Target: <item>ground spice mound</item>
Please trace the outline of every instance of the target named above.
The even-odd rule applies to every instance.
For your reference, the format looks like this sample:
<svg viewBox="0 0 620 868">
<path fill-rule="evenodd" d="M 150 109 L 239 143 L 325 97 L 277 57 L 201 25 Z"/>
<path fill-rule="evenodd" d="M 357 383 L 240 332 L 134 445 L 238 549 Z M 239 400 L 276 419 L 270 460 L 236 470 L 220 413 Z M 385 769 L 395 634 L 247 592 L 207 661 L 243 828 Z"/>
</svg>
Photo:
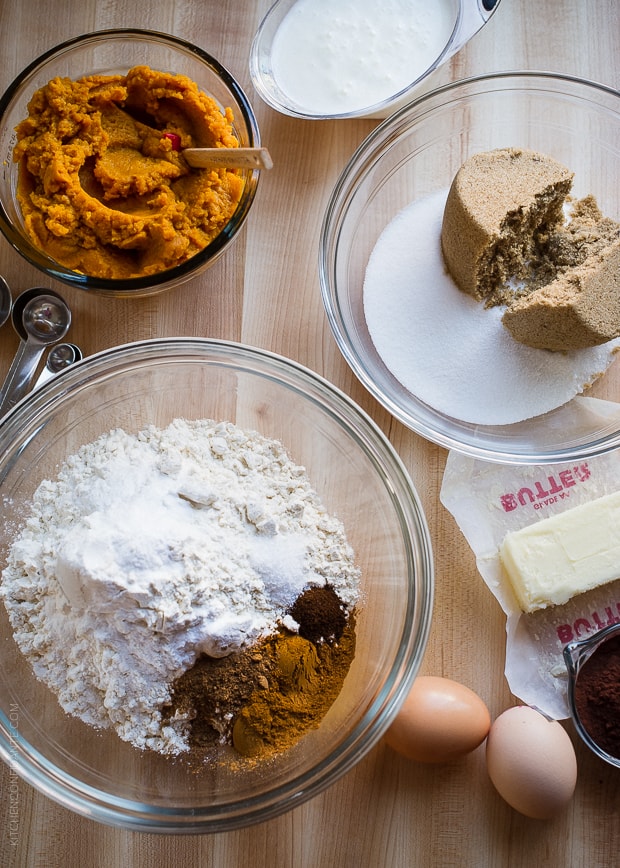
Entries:
<svg viewBox="0 0 620 868">
<path fill-rule="evenodd" d="M 355 639 L 354 618 L 350 616 L 338 643 L 323 642 L 316 645 L 298 635 L 281 635 L 274 640 L 271 646 L 275 666 L 268 688 L 255 691 L 236 719 L 233 728 L 233 744 L 236 750 L 244 756 L 263 759 L 291 747 L 309 730 L 317 727 L 339 694 L 355 653 Z"/>
<path fill-rule="evenodd" d="M 616 635 L 601 644 L 581 668 L 575 686 L 574 696 L 576 709 L 582 724 L 593 740 L 610 755 L 620 759 L 620 635 Z"/>
<path fill-rule="evenodd" d="M 341 602 L 334 590 L 330 586 L 309 588 L 296 600 L 290 611 L 291 616 L 299 625 L 299 635 L 311 642 L 317 643 L 323 641 L 338 641 L 341 637 L 347 621 L 346 608 Z"/>
<path fill-rule="evenodd" d="M 256 690 L 268 689 L 274 666 L 269 651 L 269 644 L 262 642 L 245 651 L 217 659 L 203 654 L 193 666 L 174 682 L 169 703 L 163 710 L 164 721 L 187 721 L 190 731 L 189 745 L 194 754 L 205 756 L 214 751 L 218 745 L 231 741 L 234 718 Z"/>
<path fill-rule="evenodd" d="M 326 586 L 306 589 L 291 608 L 291 616 L 299 620 L 299 634 L 284 628 L 246 650 L 222 658 L 200 657 L 194 665 L 174 682 L 169 703 L 164 710 L 164 721 L 186 722 L 190 755 L 182 759 L 197 769 L 217 757 L 223 746 L 232 745 L 239 756 L 262 760 L 291 747 L 308 731 L 318 726 L 340 692 L 355 653 L 355 621 L 353 613 L 348 614 L 332 587 Z"/>
</svg>

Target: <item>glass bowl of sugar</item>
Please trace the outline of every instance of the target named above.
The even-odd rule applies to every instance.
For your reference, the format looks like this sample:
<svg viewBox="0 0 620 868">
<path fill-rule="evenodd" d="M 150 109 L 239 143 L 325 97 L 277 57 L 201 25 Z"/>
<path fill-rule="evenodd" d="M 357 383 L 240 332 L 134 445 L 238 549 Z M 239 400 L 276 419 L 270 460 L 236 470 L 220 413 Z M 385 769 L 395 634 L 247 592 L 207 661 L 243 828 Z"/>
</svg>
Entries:
<svg viewBox="0 0 620 868">
<path fill-rule="evenodd" d="M 126 829 L 182 834 L 226 831 L 269 819 L 300 804 L 332 785 L 376 744 L 395 715 L 421 664 L 430 626 L 433 592 L 433 562 L 429 533 L 419 499 L 399 457 L 379 429 L 349 398 L 311 371 L 269 352 L 225 341 L 185 338 L 153 340 L 117 347 L 81 360 L 19 402 L 4 418 L 0 433 L 0 570 L 0 756 L 28 783 L 80 815 Z"/>
<path fill-rule="evenodd" d="M 429 76 L 462 48 L 488 22 L 501 0 L 437 0 L 430 4 L 422 0 L 383 0 L 379 16 L 373 0 L 277 0 L 265 16 L 253 40 L 249 62 L 251 78 L 257 92 L 266 103 L 283 114 L 304 119 L 328 119 L 362 117 L 382 118 L 409 101 L 424 85 Z"/>
<path fill-rule="evenodd" d="M 620 380 L 617 361 L 618 338 L 567 353 L 534 348 L 514 340 L 502 323 L 502 306 L 488 307 L 459 289 L 444 265 L 441 242 L 442 220 L 447 194 L 458 171 L 472 156 L 498 150 L 526 150 L 550 157 L 573 172 L 571 196 L 578 200 L 593 196 L 601 213 L 612 222 L 620 220 L 620 96 L 616 90 L 572 77 L 541 72 L 508 72 L 470 78 L 434 90 L 391 115 L 363 141 L 343 171 L 328 202 L 320 238 L 319 267 L 321 291 L 331 329 L 348 364 L 370 393 L 404 424 L 428 440 L 476 458 L 504 463 L 546 463 L 579 460 L 617 448 L 620 443 Z"/>
</svg>

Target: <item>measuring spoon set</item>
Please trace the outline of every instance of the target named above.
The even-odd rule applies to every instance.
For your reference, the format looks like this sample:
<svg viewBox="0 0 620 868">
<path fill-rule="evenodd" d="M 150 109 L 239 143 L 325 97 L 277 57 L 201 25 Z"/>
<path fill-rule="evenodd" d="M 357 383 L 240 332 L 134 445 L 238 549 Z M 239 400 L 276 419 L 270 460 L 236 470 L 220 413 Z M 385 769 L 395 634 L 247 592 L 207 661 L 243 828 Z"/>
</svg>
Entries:
<svg viewBox="0 0 620 868">
<path fill-rule="evenodd" d="M 42 354 L 49 348 L 46 366 L 34 385 L 36 387 L 82 357 L 81 351 L 74 344 L 62 343 L 71 325 L 71 312 L 62 297 L 52 290 L 41 288 L 33 288 L 21 293 L 13 303 L 10 289 L 4 278 L 0 277 L 0 327 L 11 318 L 15 329 L 20 339 L 20 344 L 0 392 L 0 418 L 15 405 L 31 388 Z"/>
</svg>

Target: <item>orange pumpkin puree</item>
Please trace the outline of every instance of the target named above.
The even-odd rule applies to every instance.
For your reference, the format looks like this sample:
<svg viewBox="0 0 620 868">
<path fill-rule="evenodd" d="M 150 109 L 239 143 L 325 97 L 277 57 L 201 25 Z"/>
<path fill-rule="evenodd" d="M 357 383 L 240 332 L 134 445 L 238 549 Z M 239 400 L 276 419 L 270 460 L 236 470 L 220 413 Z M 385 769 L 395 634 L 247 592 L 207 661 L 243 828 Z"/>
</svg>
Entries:
<svg viewBox="0 0 620 868">
<path fill-rule="evenodd" d="M 35 93 L 29 104 L 29 116 L 18 125 L 14 158 L 19 164 L 18 198 L 27 231 L 34 244 L 63 266 L 94 277 L 125 279 L 158 273 L 183 262 L 207 246 L 227 225 L 241 197 L 245 181 L 239 170 L 190 168 L 176 147 L 236 147 L 239 143 L 233 133 L 231 109 L 222 110 L 187 77 L 155 71 L 146 66 L 136 66 L 125 75 L 95 75 L 81 79 L 55 78 Z"/>
</svg>

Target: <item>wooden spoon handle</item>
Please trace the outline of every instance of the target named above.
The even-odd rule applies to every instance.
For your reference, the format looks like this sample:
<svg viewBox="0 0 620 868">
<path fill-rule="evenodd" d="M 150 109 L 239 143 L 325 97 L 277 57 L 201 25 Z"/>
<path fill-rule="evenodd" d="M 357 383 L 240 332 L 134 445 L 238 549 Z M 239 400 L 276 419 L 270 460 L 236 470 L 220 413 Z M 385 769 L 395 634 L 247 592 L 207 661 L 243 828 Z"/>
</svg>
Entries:
<svg viewBox="0 0 620 868">
<path fill-rule="evenodd" d="M 252 148 L 248 147 L 228 148 L 189 148 L 183 149 L 182 153 L 188 164 L 194 168 L 211 168 L 215 167 L 234 168 L 270 169 L 273 164 L 270 154 L 266 148 Z"/>
</svg>

